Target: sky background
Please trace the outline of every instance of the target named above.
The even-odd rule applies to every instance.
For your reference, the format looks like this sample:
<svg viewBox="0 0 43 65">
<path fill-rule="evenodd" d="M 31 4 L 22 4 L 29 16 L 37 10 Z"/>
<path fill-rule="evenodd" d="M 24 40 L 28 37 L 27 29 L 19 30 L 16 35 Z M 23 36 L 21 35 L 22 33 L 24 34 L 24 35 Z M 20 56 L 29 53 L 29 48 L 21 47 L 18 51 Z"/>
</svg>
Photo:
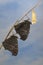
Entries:
<svg viewBox="0 0 43 65">
<path fill-rule="evenodd" d="M 0 51 L 0 65 L 43 65 L 43 0 L 41 0 L 42 2 L 39 7 L 35 8 L 35 11 L 37 15 L 37 23 L 32 25 L 31 25 L 30 29 L 30 33 L 27 40 L 25 42 L 21 40 L 18 41 L 18 43 L 19 51 L 17 56 L 12 56 L 12 54 L 8 51 L 6 49 L 6 51 L 2 48 Z M 16 20 L 23 15 L 24 12 L 27 11 L 28 8 L 29 10 L 40 0 L 0 0 L 0 45 L 2 41 L 3 43 L 3 41 L 7 34 L 10 28 L 13 24 L 13 22 L 14 24 Z M 29 16 L 31 20 L 31 12 L 29 15 Z"/>
</svg>

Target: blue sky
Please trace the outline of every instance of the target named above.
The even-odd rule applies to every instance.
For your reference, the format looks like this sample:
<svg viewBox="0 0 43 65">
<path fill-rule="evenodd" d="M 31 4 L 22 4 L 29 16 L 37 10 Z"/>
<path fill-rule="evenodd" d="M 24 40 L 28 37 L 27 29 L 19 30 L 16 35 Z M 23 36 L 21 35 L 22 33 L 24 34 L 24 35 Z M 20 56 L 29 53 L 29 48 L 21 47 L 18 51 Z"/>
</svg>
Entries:
<svg viewBox="0 0 43 65">
<path fill-rule="evenodd" d="M 16 57 L 11 55 L 11 53 L 10 52 L 6 50 L 6 51 L 2 48 L 0 51 L 0 65 L 43 65 L 43 0 L 41 0 L 42 2 L 39 7 L 36 8 L 35 11 L 37 15 L 37 23 L 33 25 L 31 25 L 30 33 L 27 40 L 25 42 L 20 40 L 19 41 L 18 43 L 19 49 L 18 55 Z M 0 0 L 0 45 L 1 43 L 4 39 L 8 32 L 10 27 L 14 24 L 12 23 L 15 23 L 16 20 L 23 15 L 24 12 L 28 10 L 27 9 L 31 10 L 29 9 L 31 8 L 40 0 Z M 29 15 L 29 16 L 31 20 L 31 12 Z"/>
</svg>

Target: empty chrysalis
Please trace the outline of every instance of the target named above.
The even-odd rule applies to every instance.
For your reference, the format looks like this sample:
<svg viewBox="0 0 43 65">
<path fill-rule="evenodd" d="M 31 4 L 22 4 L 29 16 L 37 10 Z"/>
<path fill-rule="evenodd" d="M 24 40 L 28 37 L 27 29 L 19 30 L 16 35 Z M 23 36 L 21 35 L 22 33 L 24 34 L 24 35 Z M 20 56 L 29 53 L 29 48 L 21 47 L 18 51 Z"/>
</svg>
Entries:
<svg viewBox="0 0 43 65">
<path fill-rule="evenodd" d="M 33 8 L 32 13 L 32 24 L 35 24 L 37 20 L 36 18 L 36 14 Z"/>
</svg>

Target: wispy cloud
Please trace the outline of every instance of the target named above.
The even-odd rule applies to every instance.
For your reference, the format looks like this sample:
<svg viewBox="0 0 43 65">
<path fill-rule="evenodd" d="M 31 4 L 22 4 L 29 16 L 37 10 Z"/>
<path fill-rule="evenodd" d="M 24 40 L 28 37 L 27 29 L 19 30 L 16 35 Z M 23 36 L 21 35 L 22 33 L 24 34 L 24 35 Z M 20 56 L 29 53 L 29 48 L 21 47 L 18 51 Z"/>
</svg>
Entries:
<svg viewBox="0 0 43 65">
<path fill-rule="evenodd" d="M 0 4 L 4 4 L 9 2 L 13 2 L 15 0 L 0 0 Z"/>
</svg>

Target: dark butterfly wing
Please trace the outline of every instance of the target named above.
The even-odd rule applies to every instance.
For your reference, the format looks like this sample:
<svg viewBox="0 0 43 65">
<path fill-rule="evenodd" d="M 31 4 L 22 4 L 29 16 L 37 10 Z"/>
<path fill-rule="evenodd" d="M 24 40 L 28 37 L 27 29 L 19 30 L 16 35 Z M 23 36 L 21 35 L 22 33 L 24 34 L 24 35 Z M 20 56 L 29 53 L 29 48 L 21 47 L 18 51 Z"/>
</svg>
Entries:
<svg viewBox="0 0 43 65">
<path fill-rule="evenodd" d="M 14 26 L 16 31 L 20 36 L 22 40 L 26 40 L 28 36 L 30 30 L 30 26 L 31 22 L 27 20 L 24 20 L 24 22 L 20 23 L 15 26 Z"/>
<path fill-rule="evenodd" d="M 18 41 L 16 36 L 12 35 L 11 37 L 7 39 L 2 43 L 5 49 L 5 50 L 9 50 L 12 54 L 12 55 L 16 56 L 18 53 Z"/>
</svg>

